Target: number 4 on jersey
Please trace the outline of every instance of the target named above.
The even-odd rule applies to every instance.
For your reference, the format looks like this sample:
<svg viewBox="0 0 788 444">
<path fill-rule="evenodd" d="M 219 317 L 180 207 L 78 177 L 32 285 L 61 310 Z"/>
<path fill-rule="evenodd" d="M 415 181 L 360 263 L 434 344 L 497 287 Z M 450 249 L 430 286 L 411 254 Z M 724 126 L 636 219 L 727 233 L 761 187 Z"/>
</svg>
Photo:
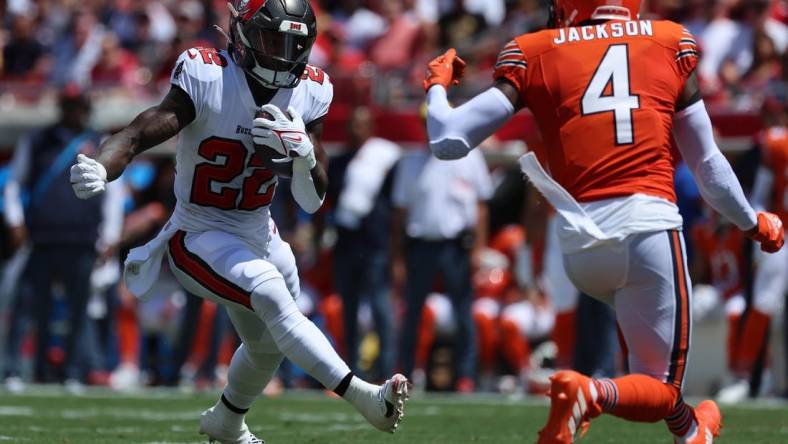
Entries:
<svg viewBox="0 0 788 444">
<path fill-rule="evenodd" d="M 609 112 L 613 112 L 615 129 L 616 145 L 626 145 L 634 143 L 634 132 L 632 112 L 640 107 L 640 97 L 631 93 L 630 84 L 628 50 L 627 45 L 611 45 L 608 49 L 585 91 L 581 103 L 581 112 L 583 116 Z M 607 91 L 609 84 L 611 90 Z"/>
</svg>

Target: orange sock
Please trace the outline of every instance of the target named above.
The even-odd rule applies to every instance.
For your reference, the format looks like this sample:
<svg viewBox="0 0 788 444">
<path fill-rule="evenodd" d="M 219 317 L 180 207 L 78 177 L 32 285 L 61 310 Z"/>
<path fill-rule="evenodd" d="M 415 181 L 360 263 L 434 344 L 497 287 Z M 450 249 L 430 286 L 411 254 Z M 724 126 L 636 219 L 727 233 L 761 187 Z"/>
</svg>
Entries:
<svg viewBox="0 0 788 444">
<path fill-rule="evenodd" d="M 749 376 L 753 369 L 758 358 L 766 343 L 769 329 L 770 316 L 753 308 L 741 315 L 740 328 L 736 339 L 735 354 L 731 364 L 731 368 L 734 374 L 741 376 Z"/>
<path fill-rule="evenodd" d="M 202 305 L 199 316 L 197 320 L 198 325 L 195 331 L 195 335 L 192 343 L 189 356 L 188 361 L 198 367 L 204 362 L 209 352 L 208 347 L 210 343 L 210 336 L 213 329 L 214 319 L 216 315 L 217 308 L 215 303 L 206 300 Z"/>
<path fill-rule="evenodd" d="M 690 406 L 683 401 L 680 391 L 676 386 L 664 383 L 646 375 L 634 374 L 618 378 L 593 380 L 598 394 L 597 402 L 604 412 L 630 421 L 651 423 L 665 420 L 672 433 L 677 436 L 685 435 L 695 420 L 694 411 Z"/>
<path fill-rule="evenodd" d="M 484 370 L 491 370 L 495 367 L 497 346 L 497 333 L 495 324 L 495 320 L 482 313 L 475 313 L 474 318 L 477 331 L 478 350 L 481 367 Z"/>
<path fill-rule="evenodd" d="M 235 351 L 238 347 L 238 342 L 234 334 L 225 334 L 221 341 L 218 356 L 217 363 L 228 366 L 230 365 L 232 357 Z"/>
<path fill-rule="evenodd" d="M 728 369 L 732 371 L 734 370 L 735 364 L 738 356 L 740 315 L 738 314 L 727 316 L 728 324 L 727 347 L 727 359 Z"/>
<path fill-rule="evenodd" d="M 501 320 L 500 337 L 500 343 L 503 356 L 508 365 L 519 374 L 527 368 L 530 357 L 530 347 L 527 341 L 523 337 L 516 323 L 508 319 Z"/>
<path fill-rule="evenodd" d="M 552 339 L 555 343 L 558 350 L 556 358 L 556 364 L 557 368 L 562 369 L 572 368 L 576 338 L 576 310 L 571 310 L 556 314 L 555 324 L 552 335 Z"/>
<path fill-rule="evenodd" d="M 679 391 L 676 387 L 661 382 L 651 377 L 638 374 L 634 374 L 618 378 L 594 380 L 599 396 L 597 400 L 604 412 L 632 421 L 643 422 L 654 422 L 664 419 L 671 411 L 680 397 Z"/>
<path fill-rule="evenodd" d="M 118 344 L 120 359 L 121 363 L 132 363 L 136 365 L 139 363 L 140 345 L 140 336 L 137 319 L 136 311 L 136 307 L 130 304 L 122 304 L 117 314 L 117 324 Z"/>
<path fill-rule="evenodd" d="M 419 334 L 417 342 L 415 361 L 415 368 L 426 369 L 427 362 L 435 339 L 435 325 L 436 321 L 434 312 L 429 306 L 425 305 L 422 314 L 422 319 L 419 328 Z"/>
<path fill-rule="evenodd" d="M 323 298 L 320 303 L 318 309 L 325 321 L 325 328 L 333 340 L 335 348 L 339 351 L 341 356 L 347 356 L 345 348 L 343 320 L 343 311 L 341 298 L 335 292 Z"/>
</svg>

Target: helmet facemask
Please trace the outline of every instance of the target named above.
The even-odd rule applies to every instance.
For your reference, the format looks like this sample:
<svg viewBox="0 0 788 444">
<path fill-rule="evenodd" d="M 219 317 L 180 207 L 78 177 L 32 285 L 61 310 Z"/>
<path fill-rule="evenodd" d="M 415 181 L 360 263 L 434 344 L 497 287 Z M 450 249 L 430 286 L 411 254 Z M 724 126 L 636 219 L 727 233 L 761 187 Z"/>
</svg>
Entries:
<svg viewBox="0 0 788 444">
<path fill-rule="evenodd" d="M 300 82 L 316 37 L 309 35 L 307 26 L 303 23 L 285 20 L 281 22 L 279 29 L 273 29 L 255 23 L 255 18 L 248 20 L 241 20 L 237 14 L 232 14 L 230 22 L 230 52 L 235 62 L 251 77 L 268 89 L 293 88 Z"/>
</svg>

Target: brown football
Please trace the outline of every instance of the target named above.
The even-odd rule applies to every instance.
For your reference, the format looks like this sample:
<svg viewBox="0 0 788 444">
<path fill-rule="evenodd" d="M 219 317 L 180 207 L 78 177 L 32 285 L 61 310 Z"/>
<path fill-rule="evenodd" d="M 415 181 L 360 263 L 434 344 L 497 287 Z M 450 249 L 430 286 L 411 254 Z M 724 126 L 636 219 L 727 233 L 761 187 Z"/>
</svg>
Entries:
<svg viewBox="0 0 788 444">
<path fill-rule="evenodd" d="M 279 176 L 288 177 L 292 176 L 292 162 L 278 163 L 271 161 L 274 159 L 282 159 L 286 157 L 272 148 L 267 146 L 254 144 L 255 151 L 262 160 L 265 166 Z M 273 120 L 273 116 L 269 113 L 259 109 L 255 115 L 255 119 L 261 117 L 266 119 Z"/>
</svg>

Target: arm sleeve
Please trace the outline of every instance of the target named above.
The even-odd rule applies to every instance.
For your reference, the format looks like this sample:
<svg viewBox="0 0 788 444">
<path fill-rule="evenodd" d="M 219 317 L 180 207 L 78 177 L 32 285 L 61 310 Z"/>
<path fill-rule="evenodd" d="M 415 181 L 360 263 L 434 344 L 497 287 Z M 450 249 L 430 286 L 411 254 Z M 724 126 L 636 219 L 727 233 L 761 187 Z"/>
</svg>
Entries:
<svg viewBox="0 0 788 444">
<path fill-rule="evenodd" d="M 727 159 L 721 153 L 714 140 L 711 121 L 702 100 L 676 114 L 673 119 L 675 140 L 682 155 L 697 181 L 702 196 L 709 205 L 743 230 L 749 230 L 757 224 L 757 216 L 745 197 L 743 190 Z"/>
<path fill-rule="evenodd" d="M 428 129 L 431 150 L 437 158 L 448 160 L 461 158 L 498 130 L 514 113 L 514 107 L 507 97 L 497 88 L 491 88 L 457 108 L 452 108 L 448 102 L 445 88 L 437 86 L 430 89 L 427 96 L 428 110 Z M 511 84 L 522 94 L 526 87 L 527 77 L 527 62 L 520 44 L 515 39 L 507 43 L 499 54 L 495 65 L 494 80 L 504 80 Z"/>
<path fill-rule="evenodd" d="M 300 207 L 305 211 L 310 214 L 317 212 L 322 205 L 324 199 L 317 192 L 311 173 L 311 168 L 307 162 L 303 159 L 294 159 L 292 168 L 291 187 L 291 194 Z"/>
<path fill-rule="evenodd" d="M 497 131 L 514 113 L 514 107 L 506 96 L 499 90 L 493 87 L 475 97 L 463 105 L 453 109 L 448 102 L 446 90 L 441 86 L 434 86 L 429 90 L 427 98 L 428 106 L 427 124 L 431 150 L 436 157 L 446 160 L 456 159 L 464 157 L 474 148 Z"/>
<path fill-rule="evenodd" d="M 31 146 L 29 137 L 25 137 L 20 140 L 15 149 L 14 155 L 12 160 L 10 177 L 4 189 L 4 209 L 5 219 L 8 225 L 14 227 L 22 226 L 25 222 L 24 213 L 24 209 L 21 194 L 22 186 L 26 183 L 30 166 Z"/>
</svg>

